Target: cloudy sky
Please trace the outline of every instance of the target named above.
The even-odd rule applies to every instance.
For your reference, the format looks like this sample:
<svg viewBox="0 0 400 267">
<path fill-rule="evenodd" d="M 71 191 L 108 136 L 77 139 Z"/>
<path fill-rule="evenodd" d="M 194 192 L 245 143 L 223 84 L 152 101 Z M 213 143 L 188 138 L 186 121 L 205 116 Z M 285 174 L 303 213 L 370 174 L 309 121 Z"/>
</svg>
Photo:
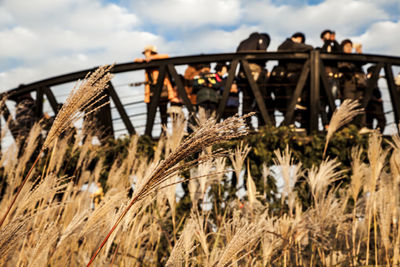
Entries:
<svg viewBox="0 0 400 267">
<path fill-rule="evenodd" d="M 400 55 L 400 48 L 398 44 L 400 33 L 400 1 L 396 0 L 285 0 L 281 1 L 275 0 L 55 0 L 0 0 L 0 92 L 15 87 L 21 83 L 27 83 L 46 78 L 103 64 L 128 62 L 141 55 L 142 48 L 147 44 L 155 44 L 159 50 L 173 56 L 205 53 L 228 52 L 234 51 L 238 43 L 254 31 L 267 32 L 273 37 L 269 50 L 274 50 L 288 36 L 297 31 L 303 31 L 307 37 L 307 42 L 313 45 L 320 45 L 319 34 L 326 27 L 336 30 L 338 39 L 350 38 L 363 44 L 364 52 Z"/>
</svg>

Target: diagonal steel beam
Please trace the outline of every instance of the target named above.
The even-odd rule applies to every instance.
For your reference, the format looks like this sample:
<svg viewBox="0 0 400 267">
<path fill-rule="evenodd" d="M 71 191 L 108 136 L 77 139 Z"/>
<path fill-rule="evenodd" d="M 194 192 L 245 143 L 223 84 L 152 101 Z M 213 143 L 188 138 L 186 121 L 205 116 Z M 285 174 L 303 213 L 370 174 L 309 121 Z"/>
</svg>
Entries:
<svg viewBox="0 0 400 267">
<path fill-rule="evenodd" d="M 109 86 L 107 89 L 108 93 L 110 96 L 114 104 L 117 109 L 124 124 L 129 134 L 132 135 L 136 133 L 136 132 L 133 125 L 129 118 L 125 109 L 120 100 L 120 99 L 111 82 L 109 82 Z"/>
<path fill-rule="evenodd" d="M 155 86 L 155 91 L 153 92 L 153 96 L 151 97 L 150 106 L 147 118 L 146 124 L 145 135 L 151 136 L 152 134 L 153 127 L 156 113 L 157 109 L 160 99 L 162 88 L 164 84 L 164 80 L 166 75 L 166 65 L 164 64 L 159 66 L 159 73 L 156 85 Z"/>
<path fill-rule="evenodd" d="M 230 90 L 231 87 L 234 80 L 237 68 L 239 61 L 238 59 L 234 59 L 231 64 L 230 67 L 226 81 L 224 90 L 218 107 L 217 114 L 217 122 L 220 119 L 226 106 L 227 101 L 229 96 Z"/>
<path fill-rule="evenodd" d="M 400 112 L 400 95 L 399 90 L 396 85 L 394 81 L 394 77 L 392 69 L 392 66 L 389 64 L 385 64 L 384 68 L 385 70 L 386 78 L 392 102 L 393 109 L 395 117 L 396 125 L 399 133 L 400 130 L 399 128 Z"/>
<path fill-rule="evenodd" d="M 285 117 L 281 125 L 288 125 L 292 123 L 293 118 L 296 104 L 298 101 L 298 99 L 301 95 L 303 89 L 306 83 L 310 70 L 310 61 L 308 60 L 304 63 L 302 71 L 298 80 L 294 93 L 292 97 L 289 105 L 286 112 Z"/>
<path fill-rule="evenodd" d="M 257 84 L 254 79 L 250 69 L 248 61 L 244 59 L 240 61 L 242 65 L 246 76 L 248 80 L 250 87 L 252 90 L 258 107 L 264 120 L 268 125 L 272 125 L 272 121 L 269 115 L 262 95 Z"/>
</svg>

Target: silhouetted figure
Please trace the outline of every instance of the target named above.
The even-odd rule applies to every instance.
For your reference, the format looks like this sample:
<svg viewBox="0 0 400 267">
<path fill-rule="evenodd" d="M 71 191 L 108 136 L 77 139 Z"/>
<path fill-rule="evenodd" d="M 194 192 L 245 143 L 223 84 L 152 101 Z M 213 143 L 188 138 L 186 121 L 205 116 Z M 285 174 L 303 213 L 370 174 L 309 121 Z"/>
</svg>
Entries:
<svg viewBox="0 0 400 267">
<path fill-rule="evenodd" d="M 383 132 L 385 128 L 386 124 L 386 117 L 385 119 L 383 104 L 382 95 L 377 82 L 373 85 L 373 90 L 371 98 L 366 108 L 366 125 L 369 129 L 373 129 L 373 122 L 375 118 L 377 121 L 377 128 L 379 128 L 381 132 Z M 367 70 L 367 79 L 371 79 L 373 73 L 376 67 L 377 66 L 370 66 Z"/>
<path fill-rule="evenodd" d="M 332 60 L 332 61 L 323 61 L 325 72 L 330 90 L 332 94 L 333 98 L 338 98 L 339 92 L 340 82 L 339 75 L 340 77 L 337 61 Z M 323 53 L 337 53 L 341 52 L 340 46 L 335 37 L 335 32 L 330 30 L 324 30 L 320 36 L 324 46 L 319 50 Z M 320 91 L 322 95 L 320 105 L 321 110 L 323 110 L 321 118 L 322 118 L 322 122 L 325 128 L 327 128 L 332 114 L 327 112 L 328 103 L 327 102 L 327 97 L 324 91 Z"/>
<path fill-rule="evenodd" d="M 341 86 L 340 97 L 343 102 L 346 99 L 358 100 L 361 103 L 365 90 L 367 86 L 367 79 L 365 74 L 362 68 L 363 63 L 355 62 L 339 62 L 338 64 L 340 73 L 342 74 L 341 79 Z M 353 44 L 351 40 L 345 38 L 341 44 L 342 52 L 346 54 L 352 53 L 353 49 Z M 354 121 L 357 126 L 361 128 L 365 125 L 365 112 L 364 115 L 357 116 Z M 355 46 L 356 53 L 362 53 L 361 45 L 359 44 Z"/>
<path fill-rule="evenodd" d="M 243 97 L 243 105 L 242 103 L 243 115 L 253 111 L 257 112 L 258 122 L 259 126 L 265 124 L 255 100 L 254 94 L 246 78 L 242 66 L 239 71 L 238 80 L 238 86 L 242 89 Z M 237 52 L 266 52 L 268 47 L 270 43 L 270 36 L 266 33 L 252 32 L 249 37 L 241 42 L 237 48 Z M 268 73 L 265 68 L 266 60 L 249 60 L 249 66 L 252 77 L 259 87 L 264 98 L 263 100 L 268 97 L 268 92 L 264 89 L 268 88 L 265 86 L 267 79 Z M 248 125 L 252 127 L 251 123 L 250 118 L 246 119 Z M 269 117 L 273 118 L 273 107 Z M 265 90 L 262 91 L 261 85 L 264 85 L 263 89 Z"/>
<path fill-rule="evenodd" d="M 325 30 L 321 33 L 320 37 L 323 43 L 323 45 L 321 49 L 321 52 L 331 53 L 334 52 L 340 52 L 340 46 L 338 42 L 336 41 L 335 36 L 335 32 L 330 30 Z"/>
<path fill-rule="evenodd" d="M 277 108 L 285 115 L 295 89 L 302 70 L 303 69 L 304 61 L 298 60 L 279 60 L 278 70 L 280 75 L 284 77 L 283 82 L 287 85 L 276 88 L 275 95 Z M 278 47 L 278 51 L 307 52 L 314 48 L 310 45 L 305 44 L 305 36 L 302 32 L 297 32 L 287 39 Z M 302 128 L 308 128 L 309 122 L 309 92 L 307 84 L 303 90 L 301 96 L 296 105 L 295 117 L 300 121 Z"/>
</svg>

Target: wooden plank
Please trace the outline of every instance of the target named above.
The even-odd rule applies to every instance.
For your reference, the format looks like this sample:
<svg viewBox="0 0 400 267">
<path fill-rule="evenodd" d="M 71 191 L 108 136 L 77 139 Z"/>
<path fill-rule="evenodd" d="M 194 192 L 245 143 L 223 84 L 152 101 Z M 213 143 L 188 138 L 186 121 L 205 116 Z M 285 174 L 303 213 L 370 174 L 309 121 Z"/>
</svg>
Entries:
<svg viewBox="0 0 400 267">
<path fill-rule="evenodd" d="M 272 122 L 267 110 L 264 100 L 264 99 L 260 91 L 258 86 L 253 77 L 250 69 L 248 61 L 244 59 L 245 60 L 241 60 L 241 63 L 243 67 L 244 71 L 249 83 L 250 87 L 252 90 L 258 107 L 264 120 L 268 125 L 272 125 Z"/>
<path fill-rule="evenodd" d="M 296 104 L 298 101 L 298 99 L 301 95 L 303 89 L 306 83 L 310 70 L 310 61 L 308 60 L 307 59 L 303 66 L 303 68 L 297 83 L 294 93 L 292 97 L 289 105 L 286 112 L 285 117 L 281 125 L 288 125 L 292 123 L 293 118 Z"/>
<path fill-rule="evenodd" d="M 237 68 L 239 61 L 238 59 L 234 59 L 230 65 L 230 70 L 229 68 L 228 76 L 225 83 L 225 87 L 217 110 L 217 122 L 220 119 L 226 106 L 227 101 L 229 97 L 230 89 L 232 85 L 235 78 Z"/>
<path fill-rule="evenodd" d="M 129 118 L 125 109 L 121 102 L 119 97 L 111 82 L 111 80 L 108 85 L 110 86 L 107 89 L 108 92 L 118 112 L 129 134 L 132 135 L 136 133 L 136 132 L 133 125 Z"/>
</svg>

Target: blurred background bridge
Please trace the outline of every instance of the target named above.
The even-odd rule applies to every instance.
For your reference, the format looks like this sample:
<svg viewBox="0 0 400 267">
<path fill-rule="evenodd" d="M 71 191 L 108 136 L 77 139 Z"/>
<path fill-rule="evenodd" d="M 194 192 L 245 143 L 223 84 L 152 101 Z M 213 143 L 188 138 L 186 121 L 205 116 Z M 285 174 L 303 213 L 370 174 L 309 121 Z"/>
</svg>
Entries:
<svg viewBox="0 0 400 267">
<path fill-rule="evenodd" d="M 194 113 L 194 108 L 187 96 L 181 75 L 189 64 L 209 63 L 213 65 L 218 62 L 228 62 L 230 66 L 223 95 L 218 107 L 218 116 L 222 113 L 225 108 L 230 88 L 241 67 L 248 85 L 255 97 L 255 102 L 261 116 L 267 124 L 272 125 L 273 121 L 259 84 L 252 78 L 249 62 L 256 60 L 267 61 L 269 72 L 278 60 L 289 60 L 303 63 L 303 68 L 284 117 L 278 110 L 272 113 L 276 120 L 276 125 L 287 125 L 293 121 L 296 103 L 302 91 L 309 90 L 309 132 L 324 130 L 321 121 L 322 116 L 332 113 L 341 102 L 333 96 L 324 68 L 326 62 L 361 62 L 366 68 L 370 63 L 377 66 L 367 86 L 362 104 L 364 108 L 371 97 L 374 84 L 378 81 L 382 92 L 387 125 L 386 131 L 398 131 L 398 126 L 400 115 L 400 97 L 398 88 L 395 83 L 394 70 L 400 67 L 400 57 L 394 57 L 366 54 L 330 54 L 320 53 L 317 49 L 307 53 L 289 52 L 255 52 L 201 55 L 178 57 L 152 61 L 147 63 L 129 63 L 115 64 L 111 71 L 115 76 L 105 93 L 110 101 L 109 105 L 104 106 L 99 113 L 99 119 L 106 130 L 106 134 L 115 138 L 128 134 L 146 134 L 157 138 L 161 131 L 160 119 L 156 109 L 160 96 L 163 79 L 167 76 L 176 85 L 184 106 L 183 111 L 187 115 Z M 28 84 L 24 84 L 9 90 L 1 95 L 3 97 L 7 95 L 16 97 L 30 92 L 36 103 L 36 117 L 41 118 L 45 112 L 51 116 L 56 115 L 60 106 L 65 100 L 77 81 L 84 78 L 88 72 L 96 69 L 92 68 L 53 77 Z M 155 68 L 159 70 L 159 75 L 154 99 L 152 103 L 148 115 L 144 98 L 144 71 L 149 68 Z M 2 108 L 2 118 L 1 122 L 3 130 L 6 123 L 15 119 L 15 102 L 7 99 Z M 2 143 L 12 141 L 12 134 L 8 131 Z M 327 109 L 321 108 L 321 103 L 326 103 Z M 268 86 L 277 86 L 272 83 Z"/>
</svg>

